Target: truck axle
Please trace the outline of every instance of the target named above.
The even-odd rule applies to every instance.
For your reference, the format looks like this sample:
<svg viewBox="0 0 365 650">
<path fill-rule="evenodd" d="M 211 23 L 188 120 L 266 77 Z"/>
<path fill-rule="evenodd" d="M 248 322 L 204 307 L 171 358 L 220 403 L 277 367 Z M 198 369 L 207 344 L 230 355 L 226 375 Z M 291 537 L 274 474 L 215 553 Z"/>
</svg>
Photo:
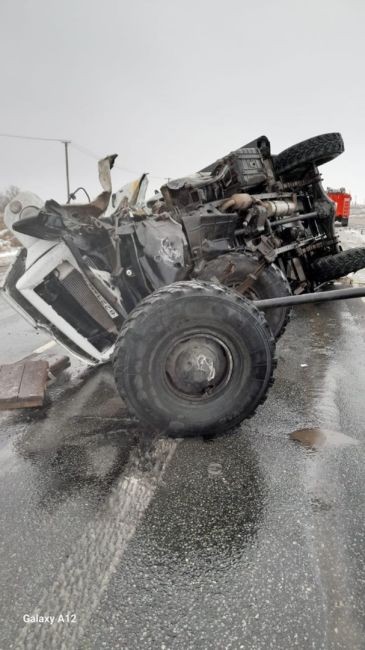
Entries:
<svg viewBox="0 0 365 650">
<path fill-rule="evenodd" d="M 364 287 L 316 292 L 298 295 L 293 295 L 253 301 L 256 307 L 263 310 L 276 307 L 297 306 L 297 305 L 348 299 L 355 298 L 365 297 L 365 285 Z"/>
</svg>

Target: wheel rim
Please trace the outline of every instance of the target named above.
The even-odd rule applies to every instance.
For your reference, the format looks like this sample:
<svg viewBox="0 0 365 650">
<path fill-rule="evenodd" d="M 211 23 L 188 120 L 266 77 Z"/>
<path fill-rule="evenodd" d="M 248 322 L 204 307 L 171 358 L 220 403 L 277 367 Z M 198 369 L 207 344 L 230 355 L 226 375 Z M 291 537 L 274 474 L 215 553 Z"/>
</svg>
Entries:
<svg viewBox="0 0 365 650">
<path fill-rule="evenodd" d="M 205 333 L 200 333 L 191 336 L 182 338 L 176 341 L 167 353 L 165 367 L 165 376 L 170 389 L 181 397 L 196 400 L 214 398 L 228 383 L 232 375 L 233 365 L 232 356 L 226 344 L 218 337 Z"/>
</svg>

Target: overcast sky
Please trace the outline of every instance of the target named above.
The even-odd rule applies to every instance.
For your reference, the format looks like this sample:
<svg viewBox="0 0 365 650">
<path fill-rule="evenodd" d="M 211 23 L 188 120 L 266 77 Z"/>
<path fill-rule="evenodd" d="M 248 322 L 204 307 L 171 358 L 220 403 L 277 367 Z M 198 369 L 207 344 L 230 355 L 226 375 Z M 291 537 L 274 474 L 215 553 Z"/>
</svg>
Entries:
<svg viewBox="0 0 365 650">
<path fill-rule="evenodd" d="M 270 138 L 274 154 L 302 139 L 324 132 L 341 131 L 347 151 L 335 161 L 322 167 L 325 185 L 344 186 L 360 201 L 365 201 L 365 145 L 364 130 L 365 76 L 364 56 L 365 4 L 362 0 L 141 0 L 0 0 L 1 133 L 68 139 L 76 145 L 70 149 L 71 189 L 83 184 L 93 195 L 98 193 L 96 158 L 116 151 L 120 168 L 113 172 L 114 189 L 146 170 L 151 173 L 152 186 L 161 186 L 164 177 L 177 177 L 197 170 L 263 133 Z M 45 198 L 65 199 L 65 180 L 62 144 L 0 138 L 0 191 L 10 184 L 33 190 Z"/>
</svg>

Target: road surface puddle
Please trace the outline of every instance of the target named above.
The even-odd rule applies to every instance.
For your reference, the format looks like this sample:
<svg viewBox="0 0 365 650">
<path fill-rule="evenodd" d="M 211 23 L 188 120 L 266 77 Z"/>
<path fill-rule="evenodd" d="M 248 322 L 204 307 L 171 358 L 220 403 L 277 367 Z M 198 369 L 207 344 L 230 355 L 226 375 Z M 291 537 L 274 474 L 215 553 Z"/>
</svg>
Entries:
<svg viewBox="0 0 365 650">
<path fill-rule="evenodd" d="M 291 439 L 302 444 L 302 445 L 311 449 L 317 449 L 338 447 L 358 444 L 357 440 L 341 432 L 319 428 L 306 428 L 308 429 L 303 429 L 292 432 L 289 436 Z"/>
</svg>

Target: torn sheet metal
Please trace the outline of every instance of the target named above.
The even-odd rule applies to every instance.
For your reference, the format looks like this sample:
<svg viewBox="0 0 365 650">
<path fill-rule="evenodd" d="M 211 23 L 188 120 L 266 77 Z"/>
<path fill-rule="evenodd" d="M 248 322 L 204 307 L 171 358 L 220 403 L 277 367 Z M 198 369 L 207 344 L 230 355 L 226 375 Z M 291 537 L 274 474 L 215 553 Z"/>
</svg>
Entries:
<svg viewBox="0 0 365 650">
<path fill-rule="evenodd" d="M 144 173 L 138 178 L 122 186 L 122 188 L 112 195 L 112 207 L 115 209 L 125 206 L 134 207 L 142 207 L 145 203 L 145 198 L 148 185 L 148 174 Z"/>
</svg>

